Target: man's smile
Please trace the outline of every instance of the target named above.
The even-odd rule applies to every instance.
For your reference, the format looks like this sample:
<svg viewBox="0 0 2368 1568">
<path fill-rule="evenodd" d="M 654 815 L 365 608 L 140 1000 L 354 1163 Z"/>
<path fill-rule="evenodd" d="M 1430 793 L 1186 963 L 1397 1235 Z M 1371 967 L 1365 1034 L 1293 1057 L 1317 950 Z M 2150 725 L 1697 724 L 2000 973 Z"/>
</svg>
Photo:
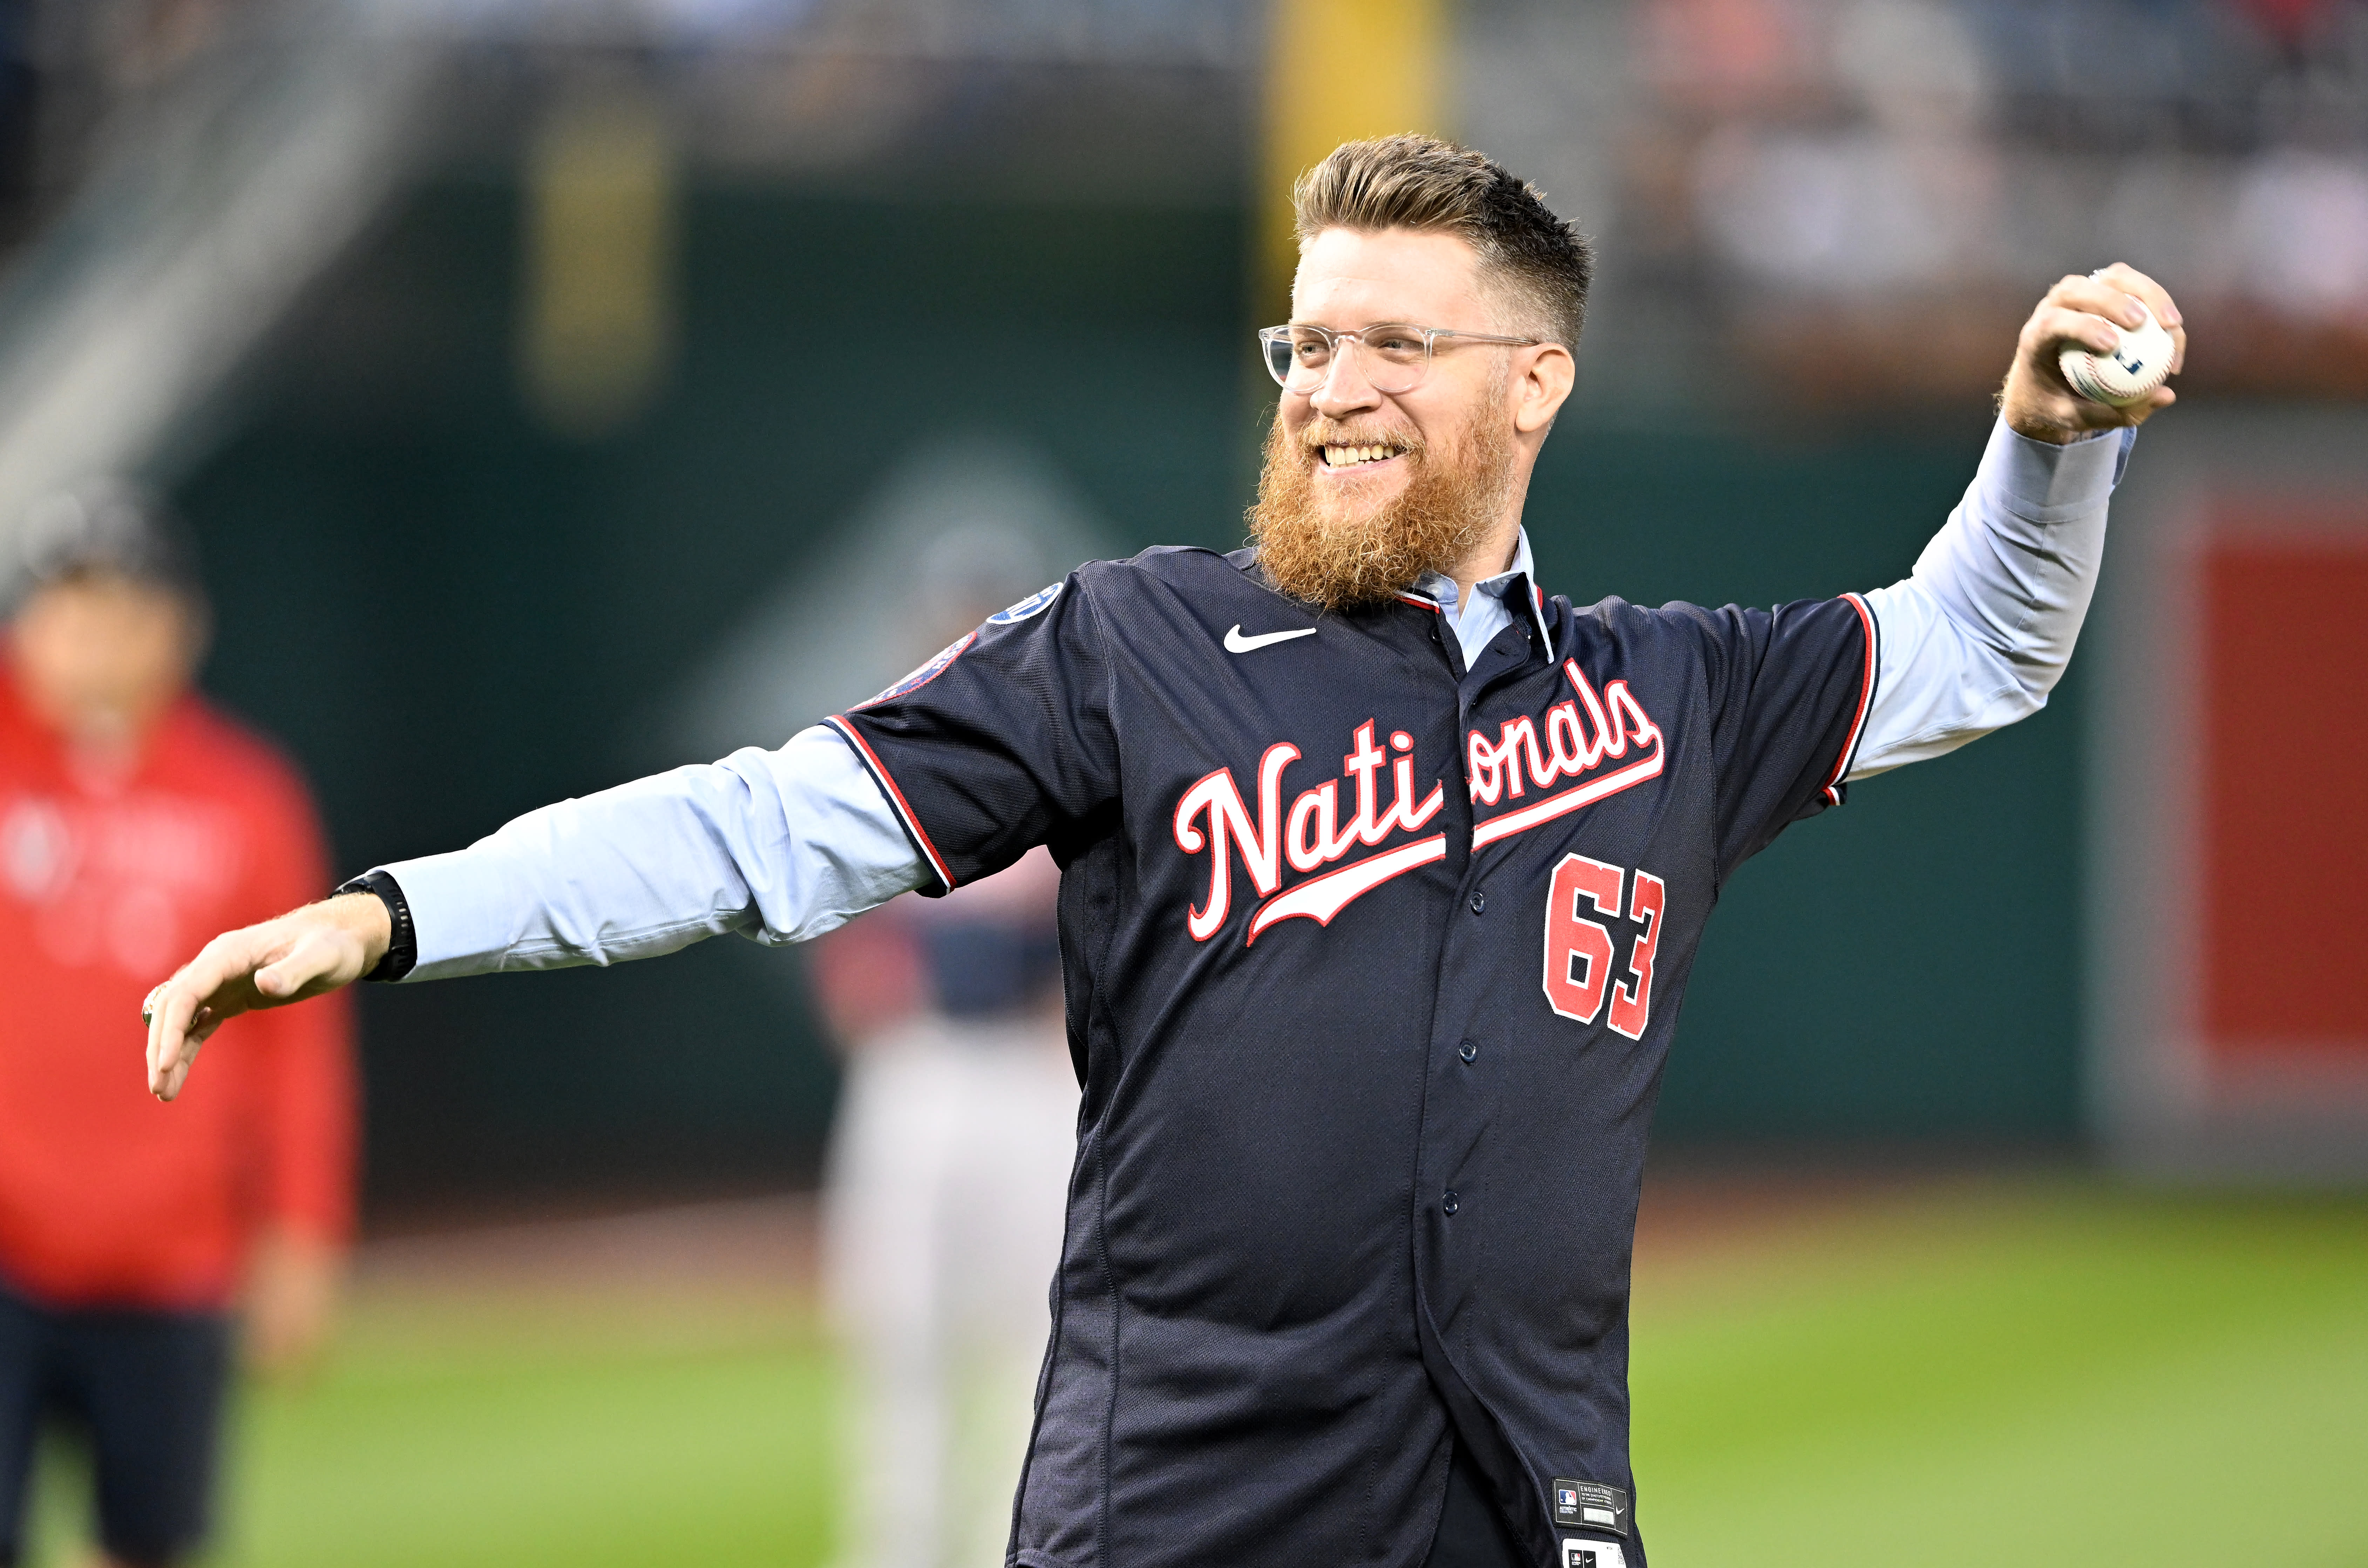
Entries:
<svg viewBox="0 0 2368 1568">
<path fill-rule="evenodd" d="M 1326 472 L 1337 472 L 1347 471 L 1372 472 L 1403 456 L 1407 449 L 1385 439 L 1360 444 L 1326 444 L 1319 448 L 1319 468 Z"/>
</svg>

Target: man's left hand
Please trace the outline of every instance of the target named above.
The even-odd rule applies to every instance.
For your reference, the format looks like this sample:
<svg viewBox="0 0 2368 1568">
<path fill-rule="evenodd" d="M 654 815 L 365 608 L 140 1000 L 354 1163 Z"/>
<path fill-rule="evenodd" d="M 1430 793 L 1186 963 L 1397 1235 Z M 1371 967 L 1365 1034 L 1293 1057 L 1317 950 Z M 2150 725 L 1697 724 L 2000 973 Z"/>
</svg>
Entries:
<svg viewBox="0 0 2368 1568">
<path fill-rule="evenodd" d="M 2052 288 L 2021 329 L 2016 357 L 1999 396 L 1999 413 L 2010 428 L 2033 439 L 2062 445 L 2104 429 L 2136 426 L 2177 399 L 2168 384 L 2154 391 L 2146 401 L 2120 408 L 2080 396 L 2064 379 L 2057 359 L 2068 346 L 2109 356 L 2120 347 L 2115 325 L 2135 328 L 2143 323 L 2140 301 L 2172 335 L 2175 347 L 2172 374 L 2182 369 L 2187 340 L 2180 313 L 2166 290 L 2149 277 L 2118 262 L 2089 277 L 2066 276 Z"/>
</svg>

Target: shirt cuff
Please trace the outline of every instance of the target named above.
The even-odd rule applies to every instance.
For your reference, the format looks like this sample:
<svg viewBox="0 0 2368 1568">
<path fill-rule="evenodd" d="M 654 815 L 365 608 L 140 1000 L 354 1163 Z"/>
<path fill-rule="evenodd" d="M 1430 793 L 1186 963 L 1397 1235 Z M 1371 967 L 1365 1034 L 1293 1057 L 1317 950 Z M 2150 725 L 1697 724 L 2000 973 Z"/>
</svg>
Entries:
<svg viewBox="0 0 2368 1568">
<path fill-rule="evenodd" d="M 2111 497 L 2129 460 L 2129 445 L 2139 434 L 2133 426 L 2100 432 L 2066 445 L 2029 438 L 1999 418 L 1989 432 L 1989 449 L 1982 453 L 1982 472 L 2010 511 L 2037 524 L 2054 524 L 2094 511 Z"/>
<path fill-rule="evenodd" d="M 2122 473 L 2136 430 L 2126 426 L 2094 434 L 2063 446 L 2017 434 L 2001 417 L 1995 424 L 1981 466 L 2004 505 L 2016 515 L 2039 523 L 2050 523 L 2089 513 L 2108 500 Z"/>
<path fill-rule="evenodd" d="M 404 889 L 412 915 L 415 964 L 402 978 L 430 980 L 479 971 L 483 955 L 507 952 L 518 935 L 505 921 L 510 903 L 505 897 L 500 869 L 482 846 L 396 862 L 378 869 Z"/>
</svg>

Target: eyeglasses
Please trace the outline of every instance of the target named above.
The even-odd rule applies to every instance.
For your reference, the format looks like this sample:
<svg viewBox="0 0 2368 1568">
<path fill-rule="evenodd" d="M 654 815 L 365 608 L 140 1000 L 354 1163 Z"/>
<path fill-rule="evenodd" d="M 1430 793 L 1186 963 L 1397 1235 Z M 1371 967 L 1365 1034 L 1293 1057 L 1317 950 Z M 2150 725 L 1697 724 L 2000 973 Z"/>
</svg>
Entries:
<svg viewBox="0 0 2368 1568">
<path fill-rule="evenodd" d="M 1381 324 L 1352 331 L 1337 331 L 1317 325 L 1295 324 L 1264 328 L 1258 332 L 1263 359 L 1272 378 L 1288 392 L 1305 394 L 1324 385 L 1342 352 L 1341 345 L 1353 340 L 1364 352 L 1365 377 L 1375 391 L 1390 395 L 1410 391 L 1423 380 L 1440 339 L 1514 347 L 1535 346 L 1546 340 L 1396 324 Z"/>
</svg>

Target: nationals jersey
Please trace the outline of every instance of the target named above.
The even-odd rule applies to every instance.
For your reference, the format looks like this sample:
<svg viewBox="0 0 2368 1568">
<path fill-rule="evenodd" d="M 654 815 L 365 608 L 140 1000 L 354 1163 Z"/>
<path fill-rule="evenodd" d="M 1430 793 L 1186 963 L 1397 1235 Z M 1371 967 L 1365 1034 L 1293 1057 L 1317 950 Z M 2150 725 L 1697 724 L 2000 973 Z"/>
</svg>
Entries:
<svg viewBox="0 0 2368 1568">
<path fill-rule="evenodd" d="M 1180 549 L 1092 565 L 996 617 L 882 696 L 831 722 L 874 775 L 942 889 L 969 883 L 1046 843 L 1064 870 L 1059 903 L 1070 1042 L 1085 1088 L 1052 1335 L 1015 1519 L 1014 1561 L 1030 1566 L 1418 1563 L 1432 1542 L 1452 1444 L 1465 1445 L 1531 1558 L 1560 1562 L 1565 1540 L 1616 1542 L 1640 1564 L 1628 1447 L 1627 1317 L 1631 1248 L 1649 1121 L 1689 970 L 1723 880 L 1790 823 L 1838 801 L 1877 672 L 1874 621 L 1855 596 L 1763 610 L 1570 605 L 1514 585 L 1529 608 L 1466 665 L 1437 607 L 1417 597 L 1324 615 L 1267 585 L 1251 555 Z"/>
</svg>

